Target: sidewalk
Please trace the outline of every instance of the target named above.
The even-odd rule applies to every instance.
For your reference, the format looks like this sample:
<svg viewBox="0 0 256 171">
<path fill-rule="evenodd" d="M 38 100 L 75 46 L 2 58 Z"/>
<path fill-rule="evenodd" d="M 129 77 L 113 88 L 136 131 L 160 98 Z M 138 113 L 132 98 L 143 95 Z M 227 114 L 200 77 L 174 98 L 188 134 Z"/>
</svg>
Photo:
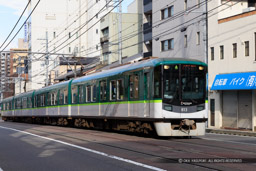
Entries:
<svg viewBox="0 0 256 171">
<path fill-rule="evenodd" d="M 256 132 L 250 131 L 237 130 L 225 129 L 220 129 L 206 128 L 206 133 L 210 133 L 223 134 L 235 135 L 246 136 L 251 136 L 256 137 Z"/>
</svg>

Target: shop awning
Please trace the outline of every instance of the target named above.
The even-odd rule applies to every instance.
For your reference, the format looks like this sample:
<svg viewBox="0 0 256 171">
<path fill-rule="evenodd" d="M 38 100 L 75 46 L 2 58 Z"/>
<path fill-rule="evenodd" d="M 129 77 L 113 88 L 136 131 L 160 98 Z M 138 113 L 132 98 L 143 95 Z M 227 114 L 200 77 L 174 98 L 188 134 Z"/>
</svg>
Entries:
<svg viewBox="0 0 256 171">
<path fill-rule="evenodd" d="M 212 85 L 211 90 L 241 90 L 256 89 L 256 72 L 249 72 L 245 73 L 240 73 L 224 74 L 216 75 L 215 79 Z"/>
</svg>

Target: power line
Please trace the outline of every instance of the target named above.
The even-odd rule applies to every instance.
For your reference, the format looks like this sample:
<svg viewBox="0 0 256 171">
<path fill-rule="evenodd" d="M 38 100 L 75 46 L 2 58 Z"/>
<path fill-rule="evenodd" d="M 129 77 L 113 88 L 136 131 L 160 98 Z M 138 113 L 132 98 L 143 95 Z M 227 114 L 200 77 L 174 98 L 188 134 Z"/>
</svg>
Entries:
<svg viewBox="0 0 256 171">
<path fill-rule="evenodd" d="M 64 30 L 56 35 L 56 37 L 58 37 L 63 33 L 70 27 L 85 14 L 95 5 L 98 3 L 96 1 L 93 5 L 88 8 L 87 8 L 89 6 L 89 3 L 88 3 L 86 7 L 82 7 L 87 9 L 83 14 L 79 15 L 80 16 L 76 18 L 71 24 L 66 27 L 65 28 Z M 55 38 L 53 38 L 53 39 L 49 41 L 49 44 L 55 40 Z M 61 39 L 66 37 L 67 35 L 68 37 L 67 33 L 65 36 L 61 38 Z M 40 51 L 46 46 L 44 46 L 38 51 Z M 50 48 L 53 46 L 51 45 L 48 47 Z M 77 29 L 77 28 L 72 31 L 72 32 Z M 89 2 L 93 2 L 94 1 L 89 1 Z M 75 18 L 74 16 L 73 19 Z M 80 8 L 82 8 L 81 6 Z"/>
<path fill-rule="evenodd" d="M 11 40 L 10 42 L 9 40 L 9 42 L 5 47 L 0 53 L 5 50 L 14 39 L 23 27 L 33 13 L 36 8 L 41 0 L 38 0 L 37 4 L 35 6 L 32 11 L 27 18 L 23 24 L 18 31 L 17 33 L 16 31 L 16 33 Z"/>
<path fill-rule="evenodd" d="M 91 26 L 91 27 L 84 31 L 84 32 L 71 42 L 71 43 L 78 39 L 78 38 L 87 32 L 100 21 L 102 20 L 100 19 L 95 23 Z M 102 11 L 111 1 L 109 1 L 108 4 L 107 4 L 95 15 L 89 20 L 85 23 L 87 24 Z M 118 4 L 113 7 L 112 10 L 111 10 L 102 17 L 103 18 L 116 8 L 120 3 L 122 3 L 123 0 L 121 0 Z M 35 77 L 39 75 L 39 74 L 43 72 L 40 72 L 35 75 L 33 76 Z M 68 45 L 65 45 L 65 46 L 58 50 L 56 51 L 58 51 L 62 49 Z M 73 34 L 71 37 L 74 36 Z M 47 66 L 49 67 L 52 65 Z M 57 58 L 56 56 L 55 60 Z"/>
<path fill-rule="evenodd" d="M 132 31 L 133 35 L 131 36 L 134 36 L 138 34 L 142 33 L 156 27 L 158 27 L 168 21 L 168 22 L 172 20 L 174 20 L 182 16 L 186 13 L 188 12 L 183 10 L 176 13 L 176 14 L 167 20 L 165 20 L 163 21 L 161 20 L 160 23 L 161 21 L 163 22 L 161 23 L 160 24 L 158 20 L 154 23 L 152 23 L 152 27 L 150 27 L 141 31 L 142 32 L 134 33 L 134 31 Z M 196 9 L 197 9 L 198 4 L 193 6 L 188 10 L 192 11 Z M 135 25 L 136 24 L 132 24 L 132 25 L 121 31 L 122 32 L 123 32 L 131 27 Z M 84 52 L 90 50 L 91 47 L 82 51 L 80 52 Z M 97 50 L 95 51 L 94 51 L 88 54 L 91 54 L 99 51 L 101 50 Z M 200 5 L 204 5 L 205 3 L 205 1 L 204 1 L 199 4 Z M 109 38 L 110 39 L 115 36 L 119 34 L 118 33 L 114 35 Z M 168 6 L 169 6 L 177 0 L 174 0 L 173 2 L 167 5 Z M 161 10 L 161 9 L 156 11 L 152 14 L 154 14 L 159 11 Z M 119 39 L 114 39 L 116 40 L 112 40 L 112 41 L 116 41 Z M 158 23 L 158 24 L 153 26 L 153 24 L 155 24 Z M 144 21 L 142 20 L 144 19 L 140 20 L 140 21 Z M 126 36 L 130 36 L 128 35 L 130 34 L 126 35 Z M 96 44 L 99 45 L 101 44 Z M 109 47 L 112 45 L 108 46 Z"/>
<path fill-rule="evenodd" d="M 15 25 L 5 40 L 0 47 L 0 49 L 1 49 L 8 39 L 13 32 L 20 20 L 25 12 L 31 1 L 32 0 L 29 0 L 29 1 L 26 6 L 19 18 Z"/>
</svg>

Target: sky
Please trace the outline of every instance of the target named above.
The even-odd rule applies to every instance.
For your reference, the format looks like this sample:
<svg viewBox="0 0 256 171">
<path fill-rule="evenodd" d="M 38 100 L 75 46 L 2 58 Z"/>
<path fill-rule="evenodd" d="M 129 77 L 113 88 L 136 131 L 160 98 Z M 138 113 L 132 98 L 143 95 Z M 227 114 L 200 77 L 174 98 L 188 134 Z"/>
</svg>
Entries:
<svg viewBox="0 0 256 171">
<path fill-rule="evenodd" d="M 29 0 L 0 0 L 0 24 L 1 22 L 0 31 L 0 47 L 4 41 L 7 37 L 16 23 L 21 14 L 25 7 L 28 1 Z M 24 36 L 24 30 L 23 28 L 14 40 L 10 45 L 10 46 L 5 49 L 5 50 L 9 50 L 9 48 L 13 48 L 17 47 L 18 38 L 23 38 Z M 25 20 L 25 17 L 23 17 L 16 29 L 12 35 L 9 40 L 11 40 L 12 37 L 17 31 Z M 4 45 L 0 50 L 3 50 L 3 48 L 6 46 Z M 25 12 L 25 15 L 27 15 L 27 12 Z M 8 40 L 7 43 L 9 42 Z"/>
<path fill-rule="evenodd" d="M 0 47 L 11 31 L 15 25 L 26 6 L 28 1 L 29 0 L 0 0 L 0 24 L 1 22 L 0 31 Z M 24 36 L 24 30 L 23 28 L 11 43 L 5 50 L 9 50 L 11 48 L 17 48 L 18 46 L 18 38 L 23 38 Z M 3 49 L 12 38 L 21 26 L 26 19 L 27 13 L 28 12 L 25 12 L 24 16 L 17 26 L 12 35 L 8 40 L 7 42 L 0 50 L 4 50 Z M 123 9 L 123 13 L 127 11 L 127 5 L 131 3 L 134 0 L 124 0 L 122 4 Z"/>
</svg>

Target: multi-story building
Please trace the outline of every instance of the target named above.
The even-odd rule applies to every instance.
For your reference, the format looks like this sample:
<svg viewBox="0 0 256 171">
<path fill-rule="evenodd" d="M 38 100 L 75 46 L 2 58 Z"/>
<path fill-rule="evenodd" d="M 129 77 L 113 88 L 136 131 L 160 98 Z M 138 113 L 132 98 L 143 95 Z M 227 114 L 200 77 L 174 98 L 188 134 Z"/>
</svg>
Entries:
<svg viewBox="0 0 256 171">
<path fill-rule="evenodd" d="M 144 14 L 146 21 L 144 24 L 144 38 L 145 46 L 148 51 L 148 54 L 152 49 L 152 56 L 157 57 L 179 58 L 183 58 L 196 59 L 207 63 L 206 56 L 206 1 L 194 0 L 181 0 L 177 1 L 169 0 L 159 2 L 155 1 L 144 0 Z M 152 35 L 152 39 L 150 41 L 150 35 Z M 150 32 L 152 27 L 152 33 Z"/>
<path fill-rule="evenodd" d="M 0 92 L 1 100 L 8 97 L 13 95 L 13 90 L 14 84 L 12 78 L 10 78 L 11 65 L 10 61 L 11 61 L 10 57 L 10 53 L 8 52 L 1 52 L 0 57 L 1 57 L 0 68 L 1 68 L 0 73 L 0 79 L 1 77 L 0 84 Z"/>
<path fill-rule="evenodd" d="M 138 13 L 122 13 L 121 32 L 122 36 L 121 40 L 117 37 L 119 37 L 118 31 L 119 33 L 119 14 L 117 13 L 109 13 L 105 18 L 101 19 L 100 28 L 101 26 L 101 38 L 100 38 L 102 53 L 102 58 L 101 60 L 103 64 L 110 64 L 119 60 L 119 42 L 121 42 L 121 49 L 122 59 L 141 53 L 142 53 L 142 33 L 141 35 L 142 26 L 141 28 L 142 22 L 142 14 Z"/>
<path fill-rule="evenodd" d="M 21 48 L 16 48 L 14 49 L 10 49 L 10 66 L 11 64 L 10 73 L 10 77 L 14 79 L 12 80 L 17 80 L 13 83 L 15 84 L 15 88 L 11 91 L 13 91 L 13 95 L 19 94 L 27 91 L 26 86 L 26 85 L 28 81 L 28 60 L 29 62 L 28 56 L 27 49 Z"/>
<path fill-rule="evenodd" d="M 233 0 L 228 1 L 224 0 L 219 1 L 210 1 L 208 5 L 209 15 L 208 19 L 209 23 L 209 52 L 208 50 L 209 62 L 209 102 L 210 106 L 209 117 L 209 127 L 214 128 L 233 128 L 246 129 L 256 131 L 256 71 L 256 18 L 255 1 L 249 0 L 241 0 L 243 1 Z"/>
<path fill-rule="evenodd" d="M 152 56 L 152 8 L 153 10 L 152 4 L 152 0 L 143 0 L 143 58 Z"/>
<path fill-rule="evenodd" d="M 46 71 L 50 71 L 59 66 L 54 65 L 56 62 L 58 56 L 70 57 L 73 56 L 85 57 L 100 56 L 100 26 L 99 22 L 100 18 L 109 11 L 113 9 L 113 1 L 106 0 L 108 1 L 70 0 L 56 0 L 52 1 L 48 0 L 44 0 L 39 3 L 30 20 L 28 23 L 27 31 L 26 35 L 29 43 L 28 47 L 30 52 L 43 53 L 51 53 L 48 57 L 45 54 L 37 54 L 31 55 L 32 62 L 29 68 L 29 75 L 31 82 L 31 89 L 36 89 L 44 86 L 46 82 Z M 30 8 L 29 12 L 32 11 L 38 1 L 32 0 L 30 4 Z M 49 63 L 46 62 L 47 57 L 49 59 Z M 58 55 L 53 55 L 57 53 Z"/>
</svg>

